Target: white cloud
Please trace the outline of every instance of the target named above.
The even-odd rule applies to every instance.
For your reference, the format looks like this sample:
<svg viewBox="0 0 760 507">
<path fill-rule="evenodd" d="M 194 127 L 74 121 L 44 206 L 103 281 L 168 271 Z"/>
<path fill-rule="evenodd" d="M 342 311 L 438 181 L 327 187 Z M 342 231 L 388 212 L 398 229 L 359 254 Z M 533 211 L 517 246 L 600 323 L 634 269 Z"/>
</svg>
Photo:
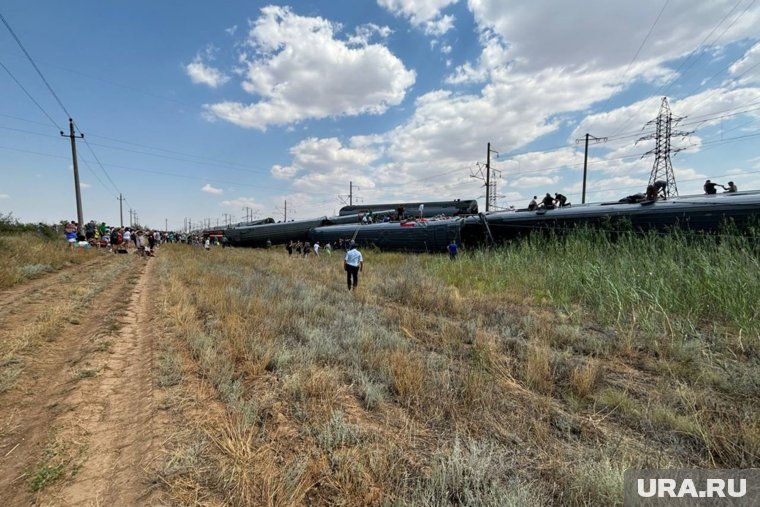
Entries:
<svg viewBox="0 0 760 507">
<path fill-rule="evenodd" d="M 275 179 L 288 180 L 294 177 L 299 170 L 295 167 L 291 166 L 273 165 L 270 172 Z"/>
<path fill-rule="evenodd" d="M 560 178 L 556 176 L 552 177 L 542 176 L 524 176 L 513 181 L 509 186 L 516 187 L 536 187 L 555 184 Z"/>
<path fill-rule="evenodd" d="M 223 193 L 223 189 L 214 187 L 211 185 L 207 183 L 201 189 L 201 191 L 212 194 L 217 195 L 219 195 Z"/>
<path fill-rule="evenodd" d="M 84 182 L 80 182 L 80 187 L 84 189 L 88 189 L 92 187 L 92 185 Z"/>
<path fill-rule="evenodd" d="M 405 68 L 404 64 L 385 47 L 377 44 L 356 45 L 357 39 L 353 43 L 335 38 L 340 27 L 323 18 L 298 16 L 286 7 L 269 6 L 261 9 L 261 16 L 252 23 L 247 42 L 251 53 L 241 57 L 245 71 L 244 90 L 259 97 L 258 101 L 249 104 L 227 101 L 205 106 L 208 112 L 218 117 L 241 126 L 264 130 L 271 125 L 282 125 L 309 119 L 384 113 L 390 106 L 399 105 L 415 80 L 415 72 Z M 383 29 L 377 28 L 376 33 L 383 33 Z"/>
<path fill-rule="evenodd" d="M 388 38 L 391 35 L 392 31 L 389 27 L 385 26 L 381 27 L 373 23 L 370 23 L 358 26 L 356 29 L 355 34 L 348 39 L 348 44 L 364 46 L 369 44 L 373 37 L 377 37 L 383 40 Z"/>
<path fill-rule="evenodd" d="M 224 30 L 226 33 L 231 36 L 234 36 L 236 32 L 238 27 L 237 25 L 234 25 Z"/>
<path fill-rule="evenodd" d="M 231 78 L 219 70 L 209 65 L 207 62 L 213 61 L 216 50 L 213 46 L 208 46 L 203 52 L 199 52 L 191 63 L 185 66 L 185 71 L 194 84 L 203 84 L 212 88 L 216 88 L 224 84 Z M 228 33 L 230 29 L 227 29 Z"/>
<path fill-rule="evenodd" d="M 510 60 L 517 60 L 522 68 L 530 70 L 552 67 L 602 69 L 619 68 L 623 71 L 647 35 L 662 7 L 661 2 L 610 2 L 606 0 L 588 0 L 580 10 L 576 4 L 547 0 L 468 0 L 468 4 L 481 30 L 490 30 L 508 42 Z M 648 67 L 689 53 L 701 43 L 721 19 L 729 13 L 736 2 L 728 1 L 703 2 L 696 8 L 692 0 L 671 0 L 636 60 L 647 63 L 635 73 L 644 73 Z M 707 43 L 725 44 L 746 37 L 756 37 L 760 16 L 760 5 L 751 8 L 741 15 L 743 7 L 733 13 Z"/>
<path fill-rule="evenodd" d="M 186 71 L 191 80 L 195 84 L 205 84 L 212 88 L 216 88 L 227 82 L 229 80 L 229 76 L 227 76 L 215 68 L 206 65 L 200 61 L 195 60 L 186 66 Z"/>
<path fill-rule="evenodd" d="M 367 138 L 361 137 L 349 146 L 345 146 L 336 138 L 307 138 L 290 149 L 293 159 L 289 166 L 274 165 L 271 171 L 273 177 L 280 179 L 293 179 L 293 187 L 300 191 L 307 192 L 311 191 L 328 192 L 332 190 L 336 193 L 343 191 L 348 182 L 351 181 L 368 189 L 374 185 L 369 173 L 371 164 L 377 160 L 379 155 L 368 143 Z"/>
<path fill-rule="evenodd" d="M 431 20 L 439 16 L 442 9 L 457 2 L 459 0 L 378 0 L 378 5 L 390 11 L 395 15 L 408 18 L 413 24 L 418 25 Z"/>
<path fill-rule="evenodd" d="M 450 30 L 454 28 L 454 22 L 455 20 L 454 16 L 449 15 L 445 15 L 438 18 L 425 22 L 425 26 L 424 31 L 426 35 L 436 36 L 440 36 L 446 33 Z"/>
<path fill-rule="evenodd" d="M 739 78 L 741 83 L 760 83 L 760 42 L 750 48 L 741 59 L 734 63 L 729 69 L 731 74 Z"/>
<path fill-rule="evenodd" d="M 254 211 L 262 209 L 262 205 L 257 201 L 255 197 L 238 197 L 238 198 L 227 200 L 222 201 L 220 205 L 228 207 L 236 208 L 241 210 L 247 207 L 252 208 Z"/>
<path fill-rule="evenodd" d="M 566 149 L 545 153 L 527 153 L 491 163 L 503 171 L 499 193 L 509 190 L 508 199 L 559 191 L 579 202 L 584 147 L 573 142 L 587 132 L 605 136 L 624 125 L 625 134 L 636 131 L 633 135 L 590 150 L 589 200 L 618 198 L 644 189 L 653 160 L 639 158 L 650 146 L 633 143 L 642 126 L 658 114 L 660 96 L 577 120 L 577 116 L 608 100 L 638 80 L 658 87 L 676 77 L 673 61 L 690 53 L 736 2 L 715 2 L 695 7 L 684 0 L 672 0 L 633 66 L 628 65 L 663 4 L 642 6 L 631 3 L 593 1 L 588 10 L 546 0 L 531 1 L 469 0 L 468 4 L 478 22 L 482 51 L 478 59 L 454 69 L 443 88 L 417 96 L 411 116 L 390 131 L 363 139 L 351 138 L 347 146 L 334 139 L 311 139 L 308 144 L 321 155 L 308 159 L 304 144 L 291 151 L 293 158 L 287 165 L 272 167 L 272 175 L 293 179 L 302 191 L 339 191 L 351 177 L 356 182 L 359 174 L 368 180 L 362 193 L 368 201 L 452 197 L 471 198 L 482 193 L 482 182 L 468 177 L 475 160 L 484 161 L 487 141 L 504 154 L 523 148 L 543 136 L 575 127 Z M 733 85 L 670 102 L 675 115 L 713 115 L 760 98 L 756 89 L 738 89 Z M 397 0 L 378 0 L 379 4 L 421 26 L 441 16 L 441 10 L 452 2 L 421 2 Z M 727 44 L 745 37 L 757 37 L 756 29 L 760 8 L 755 8 L 732 24 L 733 17 L 721 26 L 719 44 Z M 367 164 L 359 171 L 331 166 L 329 153 L 334 154 L 347 147 L 370 155 Z M 725 58 L 719 46 L 697 54 L 696 67 L 704 66 L 704 58 Z M 698 177 L 696 170 L 679 164 L 680 158 L 673 160 L 680 178 Z M 745 55 L 747 61 L 735 67 L 735 77 L 752 65 L 755 48 Z M 693 135 L 688 142 L 701 146 L 701 136 Z M 430 48 L 443 47 L 441 41 L 433 40 Z M 471 91 L 478 82 L 483 84 L 479 90 Z M 609 22 L 625 18 L 625 23 Z"/>
<path fill-rule="evenodd" d="M 5 193 L 1 193 L 3 194 L 0 194 L 0 199 L 6 199 L 10 198 L 10 195 Z"/>
<path fill-rule="evenodd" d="M 642 131 L 641 127 L 658 115 L 661 103 L 661 97 L 650 97 L 635 103 L 608 111 L 589 115 L 580 122 L 571 135 L 570 139 L 581 138 L 587 131 L 593 134 L 614 133 L 614 138 L 604 145 L 613 150 L 619 156 L 632 152 L 641 152 L 643 147 L 648 145 L 643 143 L 634 148 L 634 142 L 641 136 L 653 132 L 653 127 Z M 733 114 L 743 111 L 747 104 L 760 100 L 760 88 L 718 88 L 707 90 L 680 100 L 669 101 L 672 114 L 677 117 L 685 116 L 681 127 L 673 127 L 683 131 L 701 130 L 731 119 Z M 699 136 L 692 136 L 691 142 L 699 143 Z M 685 145 L 676 139 L 674 147 Z M 747 114 L 757 115 L 759 111 L 751 111 Z"/>
</svg>

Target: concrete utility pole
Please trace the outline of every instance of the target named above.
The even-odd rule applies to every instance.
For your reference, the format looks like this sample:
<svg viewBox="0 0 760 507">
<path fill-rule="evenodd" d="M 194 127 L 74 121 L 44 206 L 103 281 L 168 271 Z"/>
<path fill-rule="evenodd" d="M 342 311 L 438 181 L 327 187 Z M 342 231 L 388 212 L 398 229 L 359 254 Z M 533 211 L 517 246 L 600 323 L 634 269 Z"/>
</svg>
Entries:
<svg viewBox="0 0 760 507">
<path fill-rule="evenodd" d="M 588 150 L 589 144 L 589 140 L 593 140 L 595 143 L 606 142 L 608 137 L 596 137 L 586 132 L 585 136 L 584 166 L 583 176 L 582 195 L 582 204 L 586 202 L 586 193 L 587 171 Z M 584 138 L 579 138 L 581 139 L 576 139 L 576 144 L 577 144 L 584 140 Z"/>
<path fill-rule="evenodd" d="M 69 126 L 70 132 L 67 136 L 63 131 L 60 131 L 60 135 L 64 137 L 69 137 L 71 142 L 71 143 L 75 189 L 78 224 L 78 229 L 81 233 L 84 219 L 83 214 L 81 195 L 76 148 L 76 138 L 83 138 L 85 134 L 75 135 L 73 119 L 69 118 Z"/>
<path fill-rule="evenodd" d="M 123 219 L 123 203 L 124 199 L 121 193 L 120 193 L 118 199 L 120 203 L 120 225 L 123 229 L 124 226 Z"/>
<path fill-rule="evenodd" d="M 352 206 L 353 196 L 353 188 L 352 181 L 350 181 L 349 192 L 349 206 Z"/>
<path fill-rule="evenodd" d="M 133 211 L 131 208 L 128 210 L 129 216 L 129 224 L 131 228 L 133 225 Z"/>
<path fill-rule="evenodd" d="M 168 220 L 169 219 L 165 218 L 165 233 L 169 234 L 168 233 Z"/>
<path fill-rule="evenodd" d="M 284 222 L 287 222 L 287 200 L 285 200 L 284 203 Z"/>
<path fill-rule="evenodd" d="M 488 212 L 490 208 L 491 204 L 491 197 L 492 191 L 490 177 L 491 170 L 490 161 L 490 156 L 492 152 L 497 154 L 498 159 L 498 152 L 491 149 L 491 145 L 490 141 L 487 145 L 486 175 L 486 186 L 485 211 Z"/>
</svg>

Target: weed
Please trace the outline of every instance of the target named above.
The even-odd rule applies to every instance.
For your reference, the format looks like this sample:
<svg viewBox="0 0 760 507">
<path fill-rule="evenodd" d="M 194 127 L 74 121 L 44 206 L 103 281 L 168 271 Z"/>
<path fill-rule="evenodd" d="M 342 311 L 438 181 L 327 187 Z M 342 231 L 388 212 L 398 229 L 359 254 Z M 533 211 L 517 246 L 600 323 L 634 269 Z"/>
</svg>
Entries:
<svg viewBox="0 0 760 507">
<path fill-rule="evenodd" d="M 36 492 L 40 491 L 53 482 L 63 477 L 69 468 L 69 477 L 76 475 L 81 468 L 83 456 L 87 446 L 62 439 L 51 432 L 50 440 L 43 450 L 41 459 L 36 464 L 30 474 L 29 484 L 32 491 Z"/>
<path fill-rule="evenodd" d="M 98 369 L 86 368 L 84 369 L 78 370 L 74 377 L 77 379 L 81 379 L 95 377 L 99 371 Z"/>
</svg>

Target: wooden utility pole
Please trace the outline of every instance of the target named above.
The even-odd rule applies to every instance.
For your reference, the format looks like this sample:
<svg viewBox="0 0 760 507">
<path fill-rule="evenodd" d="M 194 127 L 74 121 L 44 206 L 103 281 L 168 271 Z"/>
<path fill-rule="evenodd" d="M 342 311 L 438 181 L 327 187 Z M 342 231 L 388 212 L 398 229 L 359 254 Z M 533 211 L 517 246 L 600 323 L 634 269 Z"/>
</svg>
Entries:
<svg viewBox="0 0 760 507">
<path fill-rule="evenodd" d="M 69 126 L 70 132 L 67 136 L 63 131 L 59 131 L 61 136 L 70 138 L 71 144 L 73 167 L 75 187 L 76 204 L 77 208 L 78 228 L 80 233 L 82 229 L 84 219 L 83 214 L 80 185 L 76 147 L 76 138 L 83 138 L 85 134 L 76 135 L 74 128 L 73 119 L 69 118 Z"/>
</svg>

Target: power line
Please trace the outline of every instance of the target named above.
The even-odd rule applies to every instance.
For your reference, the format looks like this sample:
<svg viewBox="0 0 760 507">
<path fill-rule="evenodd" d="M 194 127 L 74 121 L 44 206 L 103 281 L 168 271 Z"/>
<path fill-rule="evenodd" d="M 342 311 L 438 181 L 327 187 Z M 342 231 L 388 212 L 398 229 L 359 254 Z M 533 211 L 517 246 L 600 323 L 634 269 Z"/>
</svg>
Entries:
<svg viewBox="0 0 760 507">
<path fill-rule="evenodd" d="M 0 64 L 6 72 L 14 81 L 24 92 L 27 96 L 37 107 L 50 121 L 57 130 L 61 130 L 61 129 L 52 117 L 41 105 L 31 94 L 15 76 L 1 61 Z"/>
<path fill-rule="evenodd" d="M 46 86 L 60 106 L 70 119 L 72 116 L 65 107 L 62 102 L 40 70 L 34 60 L 24 46 L 9 24 L 5 17 L 0 12 L 0 19 L 6 27 L 33 67 Z"/>
<path fill-rule="evenodd" d="M 673 83 L 685 74 L 693 65 L 693 62 L 681 75 L 679 72 L 687 62 L 689 62 L 697 52 L 720 26 L 722 25 L 744 0 L 738 0 L 734 6 L 718 23 L 710 32 L 687 56 L 674 71 L 674 76 L 660 87 L 655 96 L 663 96 Z M 643 101 L 636 110 L 631 114 L 626 122 L 625 122 L 609 135 L 610 138 L 630 123 L 643 106 Z"/>
<path fill-rule="evenodd" d="M 653 32 L 654 29 L 668 5 L 671 0 L 666 0 L 664 4 L 644 39 L 639 46 L 636 52 L 631 60 L 628 65 L 623 75 L 620 80 L 620 82 L 624 82 L 629 72 L 631 67 L 638 57 L 645 44 Z M 605 110 L 609 104 L 614 94 L 609 96 L 601 110 Z"/>
<path fill-rule="evenodd" d="M 133 167 L 110 163 L 105 165 L 115 168 L 152 174 L 156 174 L 171 177 L 196 180 L 208 182 L 219 183 L 232 185 L 254 187 L 269 190 L 283 192 L 288 192 L 292 190 L 281 187 L 275 187 L 263 186 L 256 184 L 249 184 L 236 181 L 223 180 L 207 177 L 173 173 L 162 171 Z M 68 160 L 68 157 L 30 150 L 5 146 L 0 146 L 0 149 L 5 150 L 31 154 L 53 158 Z M 308 192 L 312 194 L 327 195 L 334 195 L 329 192 Z"/>
</svg>

